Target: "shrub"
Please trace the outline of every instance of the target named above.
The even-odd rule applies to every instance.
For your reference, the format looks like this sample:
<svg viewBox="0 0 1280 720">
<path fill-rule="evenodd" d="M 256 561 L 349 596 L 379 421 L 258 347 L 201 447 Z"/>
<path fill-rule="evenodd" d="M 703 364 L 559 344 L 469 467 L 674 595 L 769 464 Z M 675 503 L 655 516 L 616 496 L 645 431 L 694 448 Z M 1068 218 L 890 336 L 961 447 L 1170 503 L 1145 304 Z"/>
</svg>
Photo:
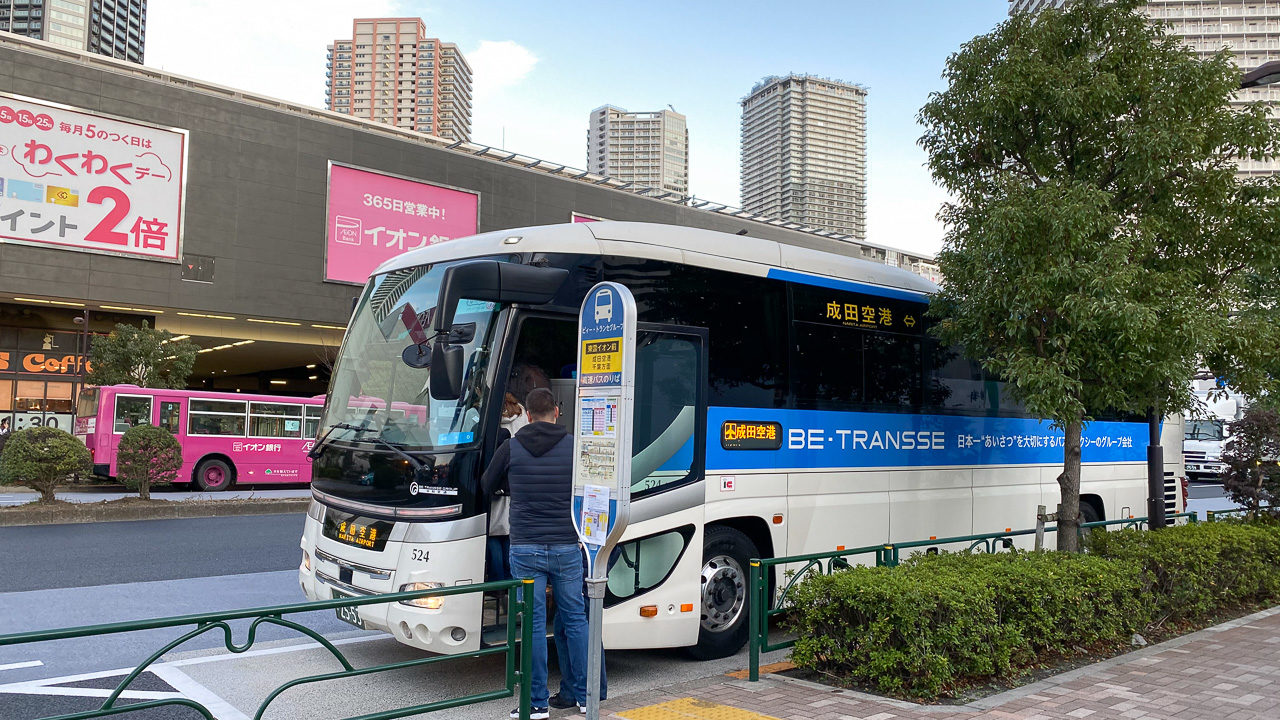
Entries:
<svg viewBox="0 0 1280 720">
<path fill-rule="evenodd" d="M 1129 560 L 1140 566 L 1143 591 L 1153 602 L 1153 622 L 1204 620 L 1229 606 L 1280 597 L 1280 528 L 1275 525 L 1228 521 L 1172 527 L 1155 532 L 1133 530 L 1090 534 L 1086 543 L 1090 552 L 1100 557 Z"/>
<path fill-rule="evenodd" d="M 145 423 L 128 428 L 121 439 L 117 453 L 117 478 L 128 487 L 138 489 L 140 497 L 145 500 L 150 499 L 150 488 L 155 485 L 168 485 L 173 482 L 183 462 L 181 445 L 168 430 Z"/>
<path fill-rule="evenodd" d="M 40 492 L 42 502 L 54 502 L 56 485 L 75 473 L 89 473 L 92 464 L 91 455 L 86 445 L 65 431 L 51 427 L 35 427 L 13 432 L 0 455 L 0 485 L 23 485 Z"/>
<path fill-rule="evenodd" d="M 1280 506 L 1280 464 L 1276 463 L 1280 455 L 1280 412 L 1273 408 L 1257 404 L 1247 408 L 1241 420 L 1231 423 L 1232 438 L 1226 443 L 1222 457 L 1227 469 L 1223 476 L 1224 488 L 1232 499 L 1255 514 L 1262 508 Z"/>
<path fill-rule="evenodd" d="M 800 667 L 836 677 L 869 682 L 884 692 L 929 697 L 947 692 L 966 680 L 1007 675 L 1045 655 L 1072 655 L 1080 648 L 1125 643 L 1148 615 L 1147 601 L 1141 593 L 1138 567 L 1129 562 L 1069 554 L 923 555 L 896 568 L 859 568 L 806 580 L 797 589 L 792 624 L 798 638 L 792 658 Z"/>
</svg>

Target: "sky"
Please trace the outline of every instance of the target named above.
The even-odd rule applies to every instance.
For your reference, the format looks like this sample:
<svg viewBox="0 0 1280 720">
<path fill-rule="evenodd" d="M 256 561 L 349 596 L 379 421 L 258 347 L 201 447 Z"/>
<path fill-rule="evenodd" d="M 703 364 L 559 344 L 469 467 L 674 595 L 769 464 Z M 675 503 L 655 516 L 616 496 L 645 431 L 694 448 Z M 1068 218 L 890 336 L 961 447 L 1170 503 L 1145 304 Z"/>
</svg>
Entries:
<svg viewBox="0 0 1280 720">
<path fill-rule="evenodd" d="M 644 3 L 603 0 L 166 0 L 148 5 L 146 66 L 303 104 L 323 107 L 326 44 L 350 35 L 353 11 L 363 17 L 422 16 L 429 36 L 458 44 L 474 71 L 473 141 L 578 168 L 585 167 L 589 111 L 606 103 L 641 112 L 671 107 L 687 116 L 690 140 L 690 190 L 697 197 L 731 205 L 739 204 L 740 101 L 756 82 L 769 75 L 807 73 L 862 84 L 868 88 L 868 242 L 931 255 L 941 248 L 944 229 L 935 216 L 947 195 L 933 183 L 917 141 L 922 132 L 915 116 L 930 94 L 945 88 L 941 77 L 947 57 L 971 37 L 988 31 L 1007 16 L 1008 0 L 650 0 Z"/>
</svg>

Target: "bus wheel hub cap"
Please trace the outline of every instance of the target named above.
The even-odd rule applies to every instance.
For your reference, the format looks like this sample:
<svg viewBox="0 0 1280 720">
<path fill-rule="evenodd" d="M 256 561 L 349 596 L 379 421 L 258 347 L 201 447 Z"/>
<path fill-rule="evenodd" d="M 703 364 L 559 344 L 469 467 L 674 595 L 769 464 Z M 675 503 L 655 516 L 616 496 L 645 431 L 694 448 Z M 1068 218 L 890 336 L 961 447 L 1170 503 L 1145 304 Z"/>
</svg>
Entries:
<svg viewBox="0 0 1280 720">
<path fill-rule="evenodd" d="M 741 614 L 745 603 L 746 593 L 744 574 L 739 564 L 731 557 L 720 555 L 712 558 L 704 564 L 701 579 L 701 591 L 702 599 L 701 622 L 702 627 L 711 632 L 722 632 L 732 626 Z"/>
</svg>

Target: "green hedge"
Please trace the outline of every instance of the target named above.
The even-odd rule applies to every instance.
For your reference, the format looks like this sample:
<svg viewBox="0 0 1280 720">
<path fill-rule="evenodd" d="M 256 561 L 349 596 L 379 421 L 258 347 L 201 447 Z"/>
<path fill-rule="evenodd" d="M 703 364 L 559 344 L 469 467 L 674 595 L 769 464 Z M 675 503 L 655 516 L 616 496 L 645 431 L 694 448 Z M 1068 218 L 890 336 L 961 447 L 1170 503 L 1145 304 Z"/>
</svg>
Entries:
<svg viewBox="0 0 1280 720">
<path fill-rule="evenodd" d="M 1202 620 L 1231 605 L 1280 598 L 1280 527 L 1216 522 L 1157 531 L 1091 532 L 1084 556 L 1055 553 L 949 554 L 916 557 L 896 568 L 855 568 L 828 576 L 812 576 L 797 587 L 790 625 L 798 638 L 791 658 L 798 666 L 849 683 L 869 684 L 887 693 L 932 698 L 974 682 L 1010 676 L 1024 668 L 1047 660 L 1127 645 L 1133 633 L 1168 620 Z"/>
<path fill-rule="evenodd" d="M 1127 641 L 1146 612 L 1137 566 L 1088 556 L 1051 553 L 923 556 L 895 568 L 860 568 L 804 581 L 797 590 L 793 621 L 798 637 L 792 660 L 799 666 L 841 678 L 872 683 L 882 691 L 930 697 L 943 693 L 967 678 L 1004 676 L 1046 654 L 1070 654 L 1073 647 Z"/>
<path fill-rule="evenodd" d="M 1206 620 L 1225 608 L 1243 603 L 1254 603 L 1280 597 L 1280 527 L 1273 523 L 1248 523 L 1237 520 L 1185 525 L 1158 532 L 1135 531 L 1090 533 L 1085 545 L 1089 552 L 1100 557 L 1131 560 L 1141 566 L 1141 580 L 1154 605 L 1150 622 Z"/>
</svg>

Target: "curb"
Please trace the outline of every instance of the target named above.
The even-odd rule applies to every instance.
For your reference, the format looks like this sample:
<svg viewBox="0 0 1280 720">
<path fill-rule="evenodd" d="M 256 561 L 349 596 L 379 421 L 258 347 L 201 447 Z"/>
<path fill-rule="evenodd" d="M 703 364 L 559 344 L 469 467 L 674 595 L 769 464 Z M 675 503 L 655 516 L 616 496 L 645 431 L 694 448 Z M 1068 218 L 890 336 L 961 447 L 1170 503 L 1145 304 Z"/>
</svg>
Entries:
<svg viewBox="0 0 1280 720">
<path fill-rule="evenodd" d="M 126 505 L 114 506 L 107 503 L 88 503 L 80 505 L 48 507 L 29 506 L 26 512 L 10 511 L 0 512 L 0 527 L 130 521 L 161 519 L 175 519 L 229 516 L 305 513 L 311 501 L 310 497 L 281 499 L 184 501 L 157 501 L 150 505 Z"/>
</svg>

